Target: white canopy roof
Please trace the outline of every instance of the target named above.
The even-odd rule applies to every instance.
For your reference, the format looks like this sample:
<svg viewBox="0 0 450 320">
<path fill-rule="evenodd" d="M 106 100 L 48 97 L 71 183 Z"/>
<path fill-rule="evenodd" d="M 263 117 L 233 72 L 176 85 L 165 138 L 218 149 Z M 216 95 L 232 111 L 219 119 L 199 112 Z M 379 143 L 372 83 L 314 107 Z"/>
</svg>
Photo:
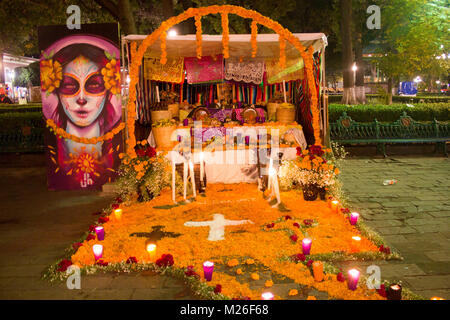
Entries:
<svg viewBox="0 0 450 320">
<path fill-rule="evenodd" d="M 196 35 L 178 35 L 176 36 L 168 36 L 166 42 L 166 48 L 168 57 L 196 57 Z M 279 56 L 279 38 L 278 34 L 257 34 L 257 57 L 266 58 L 274 58 Z M 230 57 L 251 57 L 251 34 L 229 34 L 229 51 Z M 300 33 L 294 34 L 305 47 L 313 46 L 315 52 L 319 51 L 327 46 L 327 39 L 324 33 Z M 202 52 L 204 56 L 218 55 L 222 53 L 222 35 L 202 35 Z M 147 50 L 146 56 L 153 57 L 160 57 L 160 41 L 158 38 Z M 299 52 L 288 42 L 286 42 L 286 57 L 291 58 L 295 58 L 300 56 Z M 142 41 L 148 36 L 144 35 L 129 35 L 123 38 L 127 42 L 135 41 Z"/>
</svg>

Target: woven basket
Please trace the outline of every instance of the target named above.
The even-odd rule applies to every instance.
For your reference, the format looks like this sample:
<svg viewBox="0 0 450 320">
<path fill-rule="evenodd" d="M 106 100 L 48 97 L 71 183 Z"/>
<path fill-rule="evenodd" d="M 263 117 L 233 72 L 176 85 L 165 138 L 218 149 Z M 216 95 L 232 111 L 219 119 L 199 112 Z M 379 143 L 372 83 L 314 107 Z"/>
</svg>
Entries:
<svg viewBox="0 0 450 320">
<path fill-rule="evenodd" d="M 178 117 L 179 119 L 179 104 L 177 103 L 173 103 L 175 104 L 169 104 L 168 106 L 168 110 L 171 114 L 171 118 L 173 118 Z"/>
<path fill-rule="evenodd" d="M 295 119 L 295 108 L 278 108 L 276 113 L 277 121 L 283 124 L 288 124 L 292 123 Z"/>
<path fill-rule="evenodd" d="M 156 127 L 152 128 L 152 131 L 155 139 L 156 145 L 159 148 L 171 148 L 175 142 L 171 141 L 171 137 L 172 133 L 176 130 L 177 126 L 168 126 L 166 127 Z"/>
<path fill-rule="evenodd" d="M 160 110 L 156 111 L 151 111 L 151 116 L 153 124 L 154 123 L 158 121 L 158 120 L 171 119 L 171 112 L 168 110 Z"/>
<path fill-rule="evenodd" d="M 268 120 L 276 120 L 277 112 L 277 110 L 281 104 L 279 103 L 274 103 L 270 102 L 268 103 L 267 104 Z"/>
</svg>

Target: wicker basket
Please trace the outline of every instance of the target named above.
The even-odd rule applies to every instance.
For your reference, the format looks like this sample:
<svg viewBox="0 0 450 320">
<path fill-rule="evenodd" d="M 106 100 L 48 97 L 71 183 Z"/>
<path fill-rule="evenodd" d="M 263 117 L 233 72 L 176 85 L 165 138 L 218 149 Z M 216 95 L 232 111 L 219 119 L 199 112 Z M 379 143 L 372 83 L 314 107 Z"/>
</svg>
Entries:
<svg viewBox="0 0 450 320">
<path fill-rule="evenodd" d="M 268 120 L 276 120 L 277 114 L 277 110 L 281 104 L 279 103 L 274 103 L 270 102 L 267 104 Z"/>
<path fill-rule="evenodd" d="M 175 117 L 179 118 L 179 104 L 177 103 L 173 103 L 175 104 L 169 104 L 168 106 L 168 110 L 171 114 L 171 118 L 175 118 Z"/>
<path fill-rule="evenodd" d="M 167 126 L 165 127 L 156 127 L 152 128 L 152 131 L 155 139 L 156 145 L 159 148 L 171 148 L 175 142 L 171 141 L 171 137 L 172 133 L 176 130 L 177 126 Z"/>
<path fill-rule="evenodd" d="M 278 108 L 276 113 L 277 121 L 283 124 L 291 124 L 294 120 L 295 122 L 295 108 Z"/>
<path fill-rule="evenodd" d="M 159 110 L 157 111 L 151 111 L 151 118 L 153 123 L 157 122 L 158 120 L 171 119 L 171 112 L 168 110 Z"/>
</svg>

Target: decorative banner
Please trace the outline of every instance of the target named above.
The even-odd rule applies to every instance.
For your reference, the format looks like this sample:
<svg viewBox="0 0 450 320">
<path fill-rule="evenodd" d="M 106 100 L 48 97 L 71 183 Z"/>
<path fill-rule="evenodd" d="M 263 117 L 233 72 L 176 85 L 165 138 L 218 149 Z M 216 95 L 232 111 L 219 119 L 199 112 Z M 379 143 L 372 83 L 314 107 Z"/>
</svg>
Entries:
<svg viewBox="0 0 450 320">
<path fill-rule="evenodd" d="M 187 80 L 188 84 L 195 84 L 210 83 L 219 82 L 223 81 L 224 77 L 223 70 L 223 55 L 219 55 L 215 56 L 207 56 L 200 59 L 196 57 L 190 57 L 184 59 L 187 76 Z"/>
<path fill-rule="evenodd" d="M 174 83 L 179 83 L 183 82 L 184 68 L 184 58 L 167 58 L 167 61 L 165 65 L 162 65 L 159 58 L 145 58 L 144 66 L 144 78 L 147 80 L 160 81 Z"/>
<path fill-rule="evenodd" d="M 241 60 L 236 58 L 231 58 L 226 60 L 225 65 L 225 79 L 227 80 L 242 81 L 248 83 L 260 84 L 263 80 L 264 70 L 264 61 L 261 59 L 254 59 L 250 58 Z"/>
<path fill-rule="evenodd" d="M 287 59 L 286 64 L 286 68 L 282 68 L 279 64 L 279 59 L 266 59 L 265 62 L 268 82 L 269 84 L 280 83 L 284 80 L 285 81 L 300 80 L 304 78 L 304 63 L 302 58 L 297 59 Z"/>
<path fill-rule="evenodd" d="M 45 119 L 54 121 L 58 127 L 73 135 L 83 138 L 92 138 L 101 136 L 110 131 L 121 123 L 122 114 L 121 101 L 120 56 L 118 45 L 118 28 L 116 24 L 90 24 L 81 26 L 81 30 L 70 30 L 65 26 L 54 26 L 42 27 L 38 29 L 40 49 L 42 53 L 40 62 L 41 74 L 41 87 L 43 112 Z M 48 177 L 48 188 L 52 190 L 85 189 L 101 189 L 103 184 L 113 180 L 117 175 L 116 170 L 120 163 L 118 155 L 122 150 L 122 134 L 117 134 L 112 139 L 102 141 L 96 144 L 86 144 L 64 139 L 57 136 L 47 128 L 45 138 L 47 149 Z"/>
</svg>

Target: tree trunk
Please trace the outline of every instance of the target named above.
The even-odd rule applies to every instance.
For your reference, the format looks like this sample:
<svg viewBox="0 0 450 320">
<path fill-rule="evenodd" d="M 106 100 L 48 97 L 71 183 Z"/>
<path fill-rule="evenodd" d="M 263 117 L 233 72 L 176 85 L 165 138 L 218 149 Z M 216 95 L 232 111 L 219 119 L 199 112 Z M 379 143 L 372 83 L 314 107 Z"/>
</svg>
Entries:
<svg viewBox="0 0 450 320">
<path fill-rule="evenodd" d="M 355 45 L 355 59 L 357 67 L 355 83 L 355 89 L 356 99 L 359 104 L 365 104 L 366 102 L 365 87 L 364 83 L 365 65 L 363 59 L 362 40 L 362 36 L 361 32 L 358 32 Z"/>
<path fill-rule="evenodd" d="M 122 30 L 124 34 L 128 35 L 129 34 L 137 34 L 137 30 L 133 14 L 129 0 L 118 0 L 117 8 L 119 21 Z"/>
<path fill-rule="evenodd" d="M 356 104 L 355 90 L 354 85 L 354 73 L 352 70 L 353 59 L 352 54 L 352 47 L 351 24 L 352 15 L 351 12 L 351 0 L 340 0 L 341 8 L 341 24 L 342 46 L 342 56 L 343 78 L 344 90 L 342 100 L 342 104 Z"/>
<path fill-rule="evenodd" d="M 392 77 L 390 77 L 388 78 L 387 95 L 387 102 L 386 100 L 387 105 L 392 105 L 392 95 L 393 83 L 394 81 Z"/>
</svg>

